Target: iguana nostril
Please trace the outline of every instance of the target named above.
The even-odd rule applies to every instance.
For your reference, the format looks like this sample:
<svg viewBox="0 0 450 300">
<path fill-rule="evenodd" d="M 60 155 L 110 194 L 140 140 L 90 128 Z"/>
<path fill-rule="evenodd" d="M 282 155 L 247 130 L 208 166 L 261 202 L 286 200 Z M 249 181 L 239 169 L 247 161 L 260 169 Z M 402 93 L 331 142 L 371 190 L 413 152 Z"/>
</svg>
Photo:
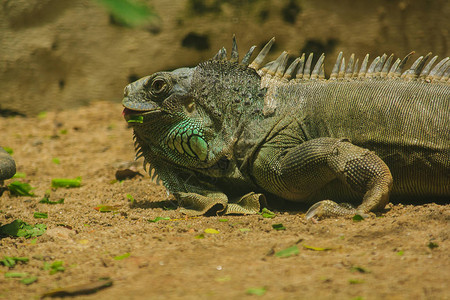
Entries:
<svg viewBox="0 0 450 300">
<path fill-rule="evenodd" d="M 122 96 L 127 97 L 129 94 L 129 86 L 127 85 L 124 89 L 124 95 Z"/>
</svg>

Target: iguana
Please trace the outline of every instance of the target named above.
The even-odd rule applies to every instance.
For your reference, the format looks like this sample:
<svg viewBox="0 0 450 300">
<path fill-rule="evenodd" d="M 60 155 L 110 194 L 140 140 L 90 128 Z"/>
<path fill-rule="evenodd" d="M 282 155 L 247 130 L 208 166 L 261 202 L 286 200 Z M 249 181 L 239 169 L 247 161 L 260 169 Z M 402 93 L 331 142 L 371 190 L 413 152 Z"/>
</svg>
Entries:
<svg viewBox="0 0 450 300">
<path fill-rule="evenodd" d="M 390 199 L 450 199 L 450 61 L 448 57 L 435 64 L 437 56 L 431 58 L 431 53 L 416 60 L 411 67 L 403 71 L 410 54 L 393 62 L 393 55 L 377 57 L 369 64 L 368 54 L 364 59 L 358 72 L 358 61 L 351 55 L 347 64 L 340 52 L 329 79 L 324 78 L 324 53 L 311 69 L 313 53 L 305 60 L 304 53 L 287 67 L 288 53 L 284 52 L 274 61 L 261 66 L 275 39 L 270 40 L 250 64 L 255 45 L 240 60 L 234 36 L 230 59 L 224 47 L 211 59 L 193 68 L 182 68 L 169 72 L 159 72 L 126 85 L 123 102 L 125 119 L 133 125 L 137 157 L 144 157 L 144 166 L 149 163 L 154 174 L 177 199 L 184 212 L 190 214 L 201 214 L 211 210 L 217 213 L 257 213 L 266 195 L 313 204 L 306 214 L 307 218 L 365 214 L 384 208 Z M 353 201 L 362 198 L 362 204 L 355 208 L 348 204 L 338 204 L 334 201 Z"/>
</svg>

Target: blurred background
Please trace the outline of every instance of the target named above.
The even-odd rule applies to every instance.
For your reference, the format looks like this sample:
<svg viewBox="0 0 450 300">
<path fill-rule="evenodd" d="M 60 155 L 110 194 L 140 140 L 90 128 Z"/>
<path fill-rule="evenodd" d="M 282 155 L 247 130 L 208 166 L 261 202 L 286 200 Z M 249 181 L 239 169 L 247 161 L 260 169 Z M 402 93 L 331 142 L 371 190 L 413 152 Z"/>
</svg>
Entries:
<svg viewBox="0 0 450 300">
<path fill-rule="evenodd" d="M 145 1 L 99 0 L 0 0 L 0 115 L 34 115 L 43 111 L 69 109 L 97 100 L 120 102 L 125 84 L 157 71 L 195 65 L 210 58 L 223 46 L 230 50 L 232 34 L 236 35 L 241 56 L 254 44 L 260 49 L 271 37 L 276 36 L 276 43 L 269 58 L 275 58 L 285 49 L 294 57 L 304 53 L 326 53 L 326 71 L 329 75 L 339 50 L 347 57 L 354 52 L 361 60 L 367 52 L 373 58 L 384 53 L 392 53 L 402 57 L 413 50 L 417 51 L 414 58 L 431 52 L 442 57 L 450 55 L 449 44 L 450 0 L 374 0 L 370 1 L 330 0 L 317 1 L 311 0 L 179 0 L 175 1 L 157 0 Z"/>
</svg>

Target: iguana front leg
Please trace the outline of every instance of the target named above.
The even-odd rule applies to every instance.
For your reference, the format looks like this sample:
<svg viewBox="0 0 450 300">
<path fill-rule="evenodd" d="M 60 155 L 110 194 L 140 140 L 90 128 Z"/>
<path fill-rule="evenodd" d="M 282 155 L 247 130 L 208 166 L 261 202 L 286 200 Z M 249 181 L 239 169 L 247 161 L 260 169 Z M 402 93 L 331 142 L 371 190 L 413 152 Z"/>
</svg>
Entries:
<svg viewBox="0 0 450 300">
<path fill-rule="evenodd" d="M 347 140 L 331 138 L 319 138 L 301 143 L 297 146 L 284 149 L 279 140 L 273 143 L 264 144 L 260 149 L 253 164 L 253 176 L 259 186 L 274 194 L 291 200 L 306 201 L 311 198 L 333 180 L 338 179 L 354 191 L 363 194 L 363 203 L 355 209 L 347 205 L 339 205 L 332 201 L 328 200 L 321 201 L 313 205 L 307 213 L 307 218 L 318 217 L 325 217 L 357 214 L 365 214 L 370 211 L 384 208 L 389 200 L 389 193 L 392 187 L 392 176 L 386 164 L 371 151 L 354 145 Z"/>
<path fill-rule="evenodd" d="M 236 199 L 229 199 L 225 194 L 221 192 L 206 191 L 201 194 L 197 193 L 193 193 L 179 192 L 174 194 L 178 200 L 178 203 L 181 207 L 180 211 L 185 214 L 193 216 L 194 215 L 201 215 L 206 213 L 212 209 L 215 208 L 216 213 L 225 214 L 255 214 L 259 212 L 261 208 L 261 204 L 265 205 L 265 198 L 262 194 L 250 193 Z"/>
</svg>

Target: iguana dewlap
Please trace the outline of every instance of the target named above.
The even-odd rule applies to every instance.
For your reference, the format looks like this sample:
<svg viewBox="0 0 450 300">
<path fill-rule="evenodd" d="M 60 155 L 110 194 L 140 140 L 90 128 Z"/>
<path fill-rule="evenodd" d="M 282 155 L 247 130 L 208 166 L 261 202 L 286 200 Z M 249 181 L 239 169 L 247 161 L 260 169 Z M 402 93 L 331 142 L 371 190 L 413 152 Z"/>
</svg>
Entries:
<svg viewBox="0 0 450 300">
<path fill-rule="evenodd" d="M 338 57 L 330 78 L 325 80 L 323 53 L 312 70 L 312 53 L 305 62 L 305 55 L 295 59 L 287 68 L 288 55 L 285 51 L 274 61 L 262 67 L 262 63 L 274 41 L 270 41 L 250 64 L 253 46 L 240 62 L 234 38 L 231 57 L 227 58 L 226 50 L 222 48 L 215 57 L 192 68 L 181 68 L 171 72 L 159 72 L 132 83 L 126 87 L 123 101 L 125 119 L 133 125 L 138 158 L 142 155 L 154 173 L 177 198 L 185 213 L 201 214 L 211 210 L 227 213 L 257 213 L 265 195 L 314 204 L 307 214 L 308 218 L 314 217 L 361 214 L 384 208 L 390 197 L 398 199 L 450 199 L 450 61 L 448 57 L 439 62 L 429 54 L 416 60 L 409 69 L 403 70 L 410 55 L 393 62 L 393 55 L 377 57 L 369 65 L 368 54 L 359 67 L 352 54 L 347 64 L 341 53 Z M 356 208 L 333 201 L 352 201 L 362 199 L 362 204 Z"/>
</svg>

